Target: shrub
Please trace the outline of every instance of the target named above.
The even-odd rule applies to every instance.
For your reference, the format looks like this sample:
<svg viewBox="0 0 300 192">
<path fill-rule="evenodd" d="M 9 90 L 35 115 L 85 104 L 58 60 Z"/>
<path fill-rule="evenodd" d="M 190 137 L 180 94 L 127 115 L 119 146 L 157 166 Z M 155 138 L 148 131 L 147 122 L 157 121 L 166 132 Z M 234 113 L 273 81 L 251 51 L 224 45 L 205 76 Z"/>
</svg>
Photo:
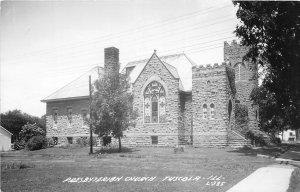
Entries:
<svg viewBox="0 0 300 192">
<path fill-rule="evenodd" d="M 239 130 L 242 134 L 246 134 L 249 129 L 248 126 L 249 119 L 248 114 L 248 109 L 246 105 L 244 105 L 236 103 L 235 106 L 235 117 L 236 123 L 239 128 Z"/>
<path fill-rule="evenodd" d="M 277 137 L 271 137 L 271 142 L 277 145 L 280 144 L 281 144 L 281 139 Z"/>
<path fill-rule="evenodd" d="M 264 133 L 262 131 L 256 130 L 250 130 L 246 132 L 246 138 L 249 138 L 250 139 L 252 144 L 260 146 L 271 145 L 271 141 L 269 136 L 268 136 Z"/>
<path fill-rule="evenodd" d="M 97 140 L 94 136 L 92 139 L 92 145 L 95 146 L 97 145 Z M 90 138 L 88 138 L 87 140 L 87 144 L 89 147 L 90 143 Z"/>
<path fill-rule="evenodd" d="M 76 139 L 76 144 L 78 144 L 82 147 L 87 146 L 89 144 L 88 141 L 87 137 L 81 137 Z"/>
<path fill-rule="evenodd" d="M 24 140 L 22 139 L 20 140 L 16 140 L 14 143 L 14 147 L 13 145 L 14 150 L 19 150 L 24 149 L 26 144 Z"/>
<path fill-rule="evenodd" d="M 47 138 L 47 142 L 48 146 L 47 144 L 48 147 L 53 147 L 55 144 L 54 139 L 52 138 Z"/>
<path fill-rule="evenodd" d="M 38 135 L 40 136 L 35 136 L 30 139 L 29 140 L 26 144 L 26 147 L 27 149 L 32 151 L 33 150 L 37 150 L 42 149 L 47 147 L 47 138 L 46 140 L 45 136 L 44 136 Z"/>
</svg>

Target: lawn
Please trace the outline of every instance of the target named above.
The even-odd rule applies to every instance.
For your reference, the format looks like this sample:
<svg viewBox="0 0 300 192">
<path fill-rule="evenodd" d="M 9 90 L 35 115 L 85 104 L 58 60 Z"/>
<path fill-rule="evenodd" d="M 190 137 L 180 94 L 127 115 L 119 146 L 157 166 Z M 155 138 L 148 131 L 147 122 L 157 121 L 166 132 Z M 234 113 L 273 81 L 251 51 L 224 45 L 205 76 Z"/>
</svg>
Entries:
<svg viewBox="0 0 300 192">
<path fill-rule="evenodd" d="M 141 148 L 127 149 L 122 153 L 101 153 L 88 155 L 89 149 L 85 148 L 61 149 L 63 148 L 50 148 L 32 152 L 23 151 L 19 152 L 13 152 L 2 154 L 2 159 L 1 166 L 15 162 L 22 162 L 22 164 L 29 164 L 29 168 L 19 169 L 3 169 L 1 176 L 2 184 L 1 188 L 3 192 L 12 191 L 99 191 L 103 192 L 118 191 L 180 191 L 200 191 L 207 192 L 226 191 L 241 180 L 258 168 L 275 163 L 272 159 L 257 157 L 252 153 L 245 152 L 241 150 L 236 151 L 229 148 L 222 149 L 210 148 L 193 148 L 187 147 L 184 152 L 175 154 L 173 148 Z"/>
</svg>

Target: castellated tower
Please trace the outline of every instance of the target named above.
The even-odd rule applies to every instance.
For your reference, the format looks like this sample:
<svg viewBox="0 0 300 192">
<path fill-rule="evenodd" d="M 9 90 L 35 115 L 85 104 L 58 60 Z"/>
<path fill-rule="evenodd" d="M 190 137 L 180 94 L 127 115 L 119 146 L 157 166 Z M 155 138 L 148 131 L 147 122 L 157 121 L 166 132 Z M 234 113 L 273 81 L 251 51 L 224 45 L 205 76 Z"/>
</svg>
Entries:
<svg viewBox="0 0 300 192">
<path fill-rule="evenodd" d="M 226 67 L 232 68 L 230 66 L 226 66 L 225 62 L 220 65 L 217 64 L 204 66 L 193 66 L 192 71 L 193 75 L 192 88 L 193 102 L 192 106 L 193 110 L 193 144 L 195 147 L 200 146 L 224 146 L 228 145 L 228 134 L 234 125 L 234 91 L 230 85 L 230 81 Z"/>
<path fill-rule="evenodd" d="M 257 68 L 253 62 L 249 61 L 245 61 L 243 58 L 248 51 L 247 47 L 239 45 L 235 40 L 230 44 L 224 41 L 224 60 L 229 61 L 230 65 L 234 68 L 235 72 L 235 77 L 236 93 L 235 102 L 242 105 L 246 105 L 248 109 L 248 115 L 249 119 L 248 126 L 251 129 L 258 129 L 258 106 L 253 105 L 253 103 L 250 99 L 251 92 L 254 88 L 258 86 L 257 72 Z M 239 126 L 237 124 L 236 129 L 241 132 L 244 130 L 238 130 Z"/>
</svg>

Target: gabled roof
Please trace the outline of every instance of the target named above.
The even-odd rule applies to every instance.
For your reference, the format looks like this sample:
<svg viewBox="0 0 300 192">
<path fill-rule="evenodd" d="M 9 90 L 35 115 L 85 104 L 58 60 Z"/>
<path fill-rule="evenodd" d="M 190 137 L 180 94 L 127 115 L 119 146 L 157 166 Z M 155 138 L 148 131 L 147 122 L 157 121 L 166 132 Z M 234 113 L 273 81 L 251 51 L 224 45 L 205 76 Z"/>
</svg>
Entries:
<svg viewBox="0 0 300 192">
<path fill-rule="evenodd" d="M 0 125 L 0 129 L 4 130 L 5 131 L 11 135 L 13 135 L 13 134 Z"/>
<path fill-rule="evenodd" d="M 89 71 L 84 74 L 65 86 L 55 92 L 42 100 L 40 101 L 45 102 L 58 101 L 58 100 L 83 98 L 89 96 L 89 75 L 91 75 L 91 79 L 93 80 L 98 79 L 99 75 L 101 76 L 103 73 L 103 68 L 98 66 L 93 68 Z"/>
<path fill-rule="evenodd" d="M 187 57 L 185 53 L 180 53 L 182 54 L 178 54 L 163 56 L 159 57 L 159 58 L 170 72 L 175 78 L 179 77 L 181 85 L 180 86 L 180 90 L 188 92 L 192 90 L 192 66 L 197 65 L 188 57 Z M 149 59 L 143 59 L 141 60 L 130 62 L 128 63 L 125 68 L 131 67 L 135 67 L 134 68 L 130 74 L 130 79 L 133 84 L 135 82 L 147 63 Z"/>
</svg>

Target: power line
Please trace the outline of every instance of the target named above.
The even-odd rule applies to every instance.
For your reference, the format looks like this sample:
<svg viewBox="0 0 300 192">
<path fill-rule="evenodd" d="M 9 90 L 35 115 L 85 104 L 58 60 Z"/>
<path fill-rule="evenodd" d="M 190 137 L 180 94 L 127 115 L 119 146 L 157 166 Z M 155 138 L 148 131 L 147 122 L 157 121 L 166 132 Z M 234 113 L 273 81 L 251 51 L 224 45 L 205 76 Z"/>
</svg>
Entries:
<svg viewBox="0 0 300 192">
<path fill-rule="evenodd" d="M 177 34 L 181 34 L 186 32 L 190 32 L 197 29 L 199 27 L 203 27 L 210 26 L 210 27 L 217 24 L 222 23 L 226 21 L 230 21 L 232 19 L 226 19 L 224 21 L 224 19 L 217 22 L 211 23 L 213 24 L 204 25 L 192 26 L 192 28 L 190 29 L 185 29 L 182 31 L 177 31 L 171 35 L 165 34 L 167 33 L 162 33 L 159 34 L 157 35 L 162 36 L 158 38 L 154 36 L 151 36 L 150 39 L 144 38 L 139 41 L 143 42 L 147 42 L 147 41 L 155 39 L 158 40 L 166 36 L 170 37 L 171 36 L 174 34 L 176 35 Z M 17 61 L 23 59 L 21 58 L 16 60 L 15 61 L 15 62 L 12 63 L 18 62 Z M 135 41 L 135 45 L 138 45 L 137 41 L 136 43 Z M 89 50 L 85 50 L 85 52 L 89 52 Z M 208 32 L 207 34 L 204 35 L 209 35 L 209 34 Z M 174 30 L 173 30 L 170 32 L 174 32 Z M 202 38 L 198 38 L 196 39 L 200 39 Z M 96 48 L 92 48 L 90 49 L 94 49 Z M 68 49 L 66 50 L 70 50 L 72 49 Z M 54 53 L 50 53 L 48 54 L 52 54 Z M 213 33 L 209 33 L 211 34 L 213 34 Z M 65 51 L 64 54 L 66 54 Z M 36 54 L 34 53 L 33 53 L 31 54 Z M 95 41 L 94 44 L 96 43 Z M 201 37 L 200 35 L 199 37 Z M 192 38 L 191 40 L 193 40 Z M 76 48 L 75 46 L 74 48 Z"/>
<path fill-rule="evenodd" d="M 235 37 L 236 36 L 227 36 L 227 37 L 216 39 L 209 41 L 207 41 L 190 45 L 186 46 L 183 46 L 171 49 L 166 50 L 162 50 L 161 53 L 174 52 L 178 51 L 179 50 L 184 50 L 185 52 L 187 51 L 186 48 L 189 48 L 210 43 L 219 41 L 224 40 Z M 57 68 L 53 70 L 55 71 L 61 71 L 67 69 L 67 71 L 69 67 L 64 67 L 66 68 Z M 204 48 L 212 46 L 216 45 L 214 43 L 213 45 L 209 45 L 197 47 L 195 48 L 199 49 Z M 134 61 L 134 58 L 139 58 L 143 56 L 147 56 L 150 54 L 145 54 L 132 58 L 131 56 L 131 62 L 133 59 Z M 74 55 L 73 57 L 69 56 L 69 58 L 75 59 L 73 58 L 77 56 L 82 56 L 84 55 L 91 54 L 90 52 L 86 54 L 77 55 Z M 73 68 L 77 68 L 82 67 L 86 68 L 88 66 L 86 65 L 82 65 L 84 66 L 80 66 L 72 67 Z M 130 58 L 125 58 L 122 60 L 127 61 L 130 59 Z M 220 43 L 216 44 L 217 45 L 220 45 L 218 44 Z M 187 49 L 189 50 L 191 49 Z"/>
<path fill-rule="evenodd" d="M 97 39 L 100 40 L 100 39 L 105 40 L 105 37 L 111 37 L 112 38 L 108 38 L 111 39 L 112 39 L 113 36 L 116 36 L 116 34 L 111 34 L 111 35 L 104 36 L 97 38 L 93 39 L 91 43 L 93 44 L 98 41 L 97 40 Z M 177 20 L 182 17 L 193 16 L 196 14 L 198 14 L 202 12 L 203 11 L 200 11 L 198 12 L 196 12 L 182 16 L 176 18 L 170 19 L 169 20 Z M 144 27 L 141 27 L 135 31 L 144 31 L 139 29 L 144 28 L 145 28 L 149 26 L 158 25 L 160 25 L 164 23 L 168 20 L 165 21 L 161 23 L 157 23 L 159 24 L 155 23 L 147 26 L 146 24 Z M 47 51 L 52 51 L 56 49 L 60 48 L 60 47 L 55 47 L 57 48 L 54 48 L 38 51 L 35 53 L 43 52 L 49 50 Z M 84 45 L 91 44 L 86 42 L 88 41 L 84 41 L 84 42 L 79 44 Z M 222 8 L 227 7 L 229 6 L 224 6 L 222 7 L 216 8 L 215 10 L 221 9 Z M 61 47 L 62 48 L 67 46 L 68 47 L 71 45 L 63 45 L 65 46 L 61 46 Z M 125 31 L 118 33 L 117 34 L 123 34 L 124 32 Z M 70 48 L 74 47 L 78 47 L 78 45 L 77 43 L 77 46 L 73 46 Z M 203 12 L 206 13 L 211 12 L 209 11 L 205 11 L 207 12 Z M 126 30 L 128 31 L 127 33 L 131 30 Z M 200 24 L 204 24 L 202 23 L 204 22 L 200 23 Z M 119 37 L 123 37 L 121 36 L 119 35 Z M 108 40 L 107 38 L 106 39 L 107 40 Z"/>
</svg>

